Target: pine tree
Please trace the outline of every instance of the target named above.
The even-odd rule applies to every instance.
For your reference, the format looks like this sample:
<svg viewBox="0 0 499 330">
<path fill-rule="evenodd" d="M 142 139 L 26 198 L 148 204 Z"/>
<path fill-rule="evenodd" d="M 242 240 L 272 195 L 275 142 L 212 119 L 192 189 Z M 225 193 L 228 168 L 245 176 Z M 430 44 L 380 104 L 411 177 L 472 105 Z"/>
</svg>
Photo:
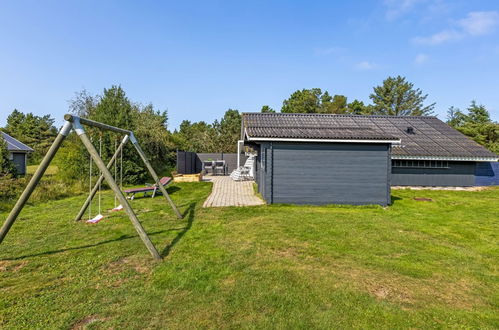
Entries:
<svg viewBox="0 0 499 330">
<path fill-rule="evenodd" d="M 427 94 L 423 95 L 422 91 L 419 88 L 415 89 L 413 83 L 407 82 L 405 77 L 398 76 L 396 77 L 389 77 L 383 81 L 381 86 L 374 87 L 374 92 L 369 96 L 373 102 L 373 114 L 381 115 L 404 116 L 418 116 L 431 115 L 435 106 L 435 103 L 425 106 L 424 103 L 428 95 Z"/>
</svg>

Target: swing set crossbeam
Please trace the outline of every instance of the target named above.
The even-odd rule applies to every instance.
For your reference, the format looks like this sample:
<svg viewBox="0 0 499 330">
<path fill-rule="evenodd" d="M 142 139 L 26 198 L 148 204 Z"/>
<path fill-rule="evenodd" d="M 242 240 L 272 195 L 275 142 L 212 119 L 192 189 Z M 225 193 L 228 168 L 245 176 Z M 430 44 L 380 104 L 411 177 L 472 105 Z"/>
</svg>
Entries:
<svg viewBox="0 0 499 330">
<path fill-rule="evenodd" d="M 0 244 L 2 242 L 20 213 L 48 167 L 61 145 L 72 129 L 76 132 L 102 174 L 100 180 L 105 179 L 125 210 L 138 234 L 154 259 L 161 260 L 162 258 L 148 236 L 138 219 L 134 211 L 118 185 L 109 170 L 116 158 L 117 153 L 113 156 L 114 160 L 111 160 L 107 166 L 102 159 L 87 135 L 82 125 L 90 126 L 123 134 L 129 137 L 124 139 L 120 145 L 121 149 L 128 139 L 131 141 L 159 188 L 179 219 L 183 217 L 171 199 L 163 185 L 161 185 L 157 175 L 135 137 L 132 131 L 123 129 L 109 125 L 76 116 L 68 114 L 64 116 L 65 122 L 54 142 L 45 156 L 28 184 L 8 216 L 0 230 Z M 91 191 L 82 209 L 86 209 L 93 196 Z"/>
</svg>

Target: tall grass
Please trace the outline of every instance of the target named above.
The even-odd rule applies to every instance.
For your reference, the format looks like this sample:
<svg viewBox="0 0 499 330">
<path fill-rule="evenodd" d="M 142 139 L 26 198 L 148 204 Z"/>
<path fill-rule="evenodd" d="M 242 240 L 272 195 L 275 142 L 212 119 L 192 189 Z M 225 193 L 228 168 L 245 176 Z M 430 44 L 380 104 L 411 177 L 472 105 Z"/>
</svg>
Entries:
<svg viewBox="0 0 499 330">
<path fill-rule="evenodd" d="M 56 175 L 57 169 L 55 168 L 49 168 L 31 196 L 28 203 L 38 202 L 51 200 L 55 200 L 79 194 L 85 192 L 89 189 L 80 181 L 65 182 Z M 11 209 L 32 177 L 34 172 L 32 165 L 28 170 L 28 174 L 23 177 L 16 178 L 9 176 L 0 177 L 0 211 L 7 211 Z"/>
</svg>

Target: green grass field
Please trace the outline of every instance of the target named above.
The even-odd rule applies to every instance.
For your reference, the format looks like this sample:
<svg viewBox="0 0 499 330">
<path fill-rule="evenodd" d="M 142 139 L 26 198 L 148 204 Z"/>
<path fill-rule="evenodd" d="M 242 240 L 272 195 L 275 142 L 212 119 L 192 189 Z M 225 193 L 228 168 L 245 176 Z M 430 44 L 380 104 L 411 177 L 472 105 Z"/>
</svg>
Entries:
<svg viewBox="0 0 499 330">
<path fill-rule="evenodd" d="M 154 262 L 141 242 L 128 219 L 122 214 L 112 214 L 97 225 L 72 222 L 85 195 L 27 206 L 0 247 L 0 328 L 8 328 L 331 328 L 497 328 L 499 324 L 499 188 L 476 192 L 452 191 L 392 191 L 394 204 L 387 208 L 375 207 L 331 206 L 317 207 L 280 205 L 240 208 L 204 209 L 200 207 L 212 188 L 209 183 L 184 183 L 170 187 L 172 196 L 186 216 L 184 220 L 177 220 L 162 197 L 137 199 L 132 203 L 152 240 L 164 257 L 164 262 Z M 112 195 L 107 191 L 103 205 L 109 210 L 113 203 Z M 415 201 L 414 197 L 430 197 L 433 201 Z M 8 215 L 1 212 L 0 221 Z"/>
</svg>

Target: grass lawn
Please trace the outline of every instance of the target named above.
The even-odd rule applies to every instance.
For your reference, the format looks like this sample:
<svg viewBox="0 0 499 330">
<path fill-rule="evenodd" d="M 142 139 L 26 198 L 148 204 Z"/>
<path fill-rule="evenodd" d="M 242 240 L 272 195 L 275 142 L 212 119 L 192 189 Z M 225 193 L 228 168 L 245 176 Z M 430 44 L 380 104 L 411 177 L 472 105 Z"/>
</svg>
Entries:
<svg viewBox="0 0 499 330">
<path fill-rule="evenodd" d="M 45 172 L 45 175 L 54 175 L 57 173 L 58 169 L 59 168 L 55 165 L 49 165 L 49 166 Z M 27 174 L 34 174 L 39 165 L 28 165 L 27 168 Z"/>
<path fill-rule="evenodd" d="M 0 328 L 7 328 L 260 328 L 377 328 L 438 327 L 493 328 L 499 327 L 499 188 L 476 192 L 452 191 L 393 191 L 394 204 L 388 208 L 375 207 L 331 206 L 318 207 L 279 205 L 239 208 L 204 209 L 200 206 L 211 190 L 211 183 L 184 183 L 170 187 L 172 196 L 186 216 L 184 220 L 177 220 L 162 197 L 133 200 L 133 205 L 153 242 L 165 257 L 164 262 L 154 262 L 141 242 L 128 219 L 122 214 L 113 214 L 98 224 L 92 225 L 72 221 L 84 199 L 84 195 L 27 206 L 0 248 Z M 110 209 L 113 203 L 112 195 L 106 191 L 105 208 Z M 415 201 L 414 197 L 430 198 L 434 201 Z M 0 220 L 4 220 L 7 214 L 1 213 Z"/>
</svg>

